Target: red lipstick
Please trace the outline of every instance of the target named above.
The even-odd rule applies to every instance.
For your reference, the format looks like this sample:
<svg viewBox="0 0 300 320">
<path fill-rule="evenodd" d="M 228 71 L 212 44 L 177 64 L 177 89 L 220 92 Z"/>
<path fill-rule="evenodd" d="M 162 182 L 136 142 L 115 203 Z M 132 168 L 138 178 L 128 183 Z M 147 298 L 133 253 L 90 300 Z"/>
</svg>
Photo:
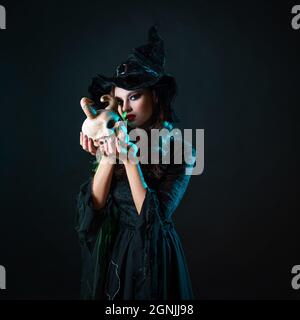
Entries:
<svg viewBox="0 0 300 320">
<path fill-rule="evenodd" d="M 126 116 L 126 120 L 127 119 L 130 121 L 134 120 L 136 117 L 135 115 L 130 115 L 130 114 Z"/>
</svg>

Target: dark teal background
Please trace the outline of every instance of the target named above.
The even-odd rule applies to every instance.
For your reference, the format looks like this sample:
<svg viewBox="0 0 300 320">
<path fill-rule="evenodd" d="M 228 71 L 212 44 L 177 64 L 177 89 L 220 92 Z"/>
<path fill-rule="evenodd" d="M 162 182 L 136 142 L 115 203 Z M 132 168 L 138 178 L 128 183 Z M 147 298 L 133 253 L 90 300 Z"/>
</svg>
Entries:
<svg viewBox="0 0 300 320">
<path fill-rule="evenodd" d="M 78 299 L 81 261 L 78 240 L 73 227 L 79 186 L 87 177 L 93 158 L 82 150 L 79 144 L 79 133 L 84 117 L 79 104 L 80 98 L 86 95 L 90 79 L 97 73 L 110 75 L 133 47 L 145 43 L 148 27 L 158 20 L 166 49 L 166 70 L 177 78 L 179 90 L 174 108 L 181 119 L 180 128 L 205 129 L 205 162 L 203 174 L 192 178 L 189 188 L 174 217 L 177 229 L 184 247 L 197 299 L 300 299 L 300 292 L 291 288 L 292 266 L 300 263 L 299 226 L 299 120 L 300 30 L 296 31 L 291 28 L 291 8 L 296 3 L 263 1 L 151 1 L 147 3 L 139 1 L 0 1 L 7 12 L 7 30 L 0 30 L 0 55 L 1 159 L 0 264 L 5 266 L 7 271 L 7 291 L 0 291 L 0 299 Z"/>
</svg>

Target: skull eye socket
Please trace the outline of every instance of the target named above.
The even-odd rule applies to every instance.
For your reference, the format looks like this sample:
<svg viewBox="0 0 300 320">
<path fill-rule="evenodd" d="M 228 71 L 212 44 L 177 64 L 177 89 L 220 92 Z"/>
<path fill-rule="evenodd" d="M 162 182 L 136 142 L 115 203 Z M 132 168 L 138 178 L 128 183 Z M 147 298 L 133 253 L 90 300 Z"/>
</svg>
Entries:
<svg viewBox="0 0 300 320">
<path fill-rule="evenodd" d="M 115 120 L 112 119 L 108 121 L 107 126 L 108 129 L 112 129 L 113 128 L 115 124 Z"/>
</svg>

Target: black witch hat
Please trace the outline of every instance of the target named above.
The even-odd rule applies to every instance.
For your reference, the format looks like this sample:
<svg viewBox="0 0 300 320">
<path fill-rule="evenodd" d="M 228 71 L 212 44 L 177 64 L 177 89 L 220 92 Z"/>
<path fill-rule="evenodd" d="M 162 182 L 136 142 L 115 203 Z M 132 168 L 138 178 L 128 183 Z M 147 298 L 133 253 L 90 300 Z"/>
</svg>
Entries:
<svg viewBox="0 0 300 320">
<path fill-rule="evenodd" d="M 165 61 L 165 53 L 163 40 L 158 33 L 158 25 L 154 24 L 148 31 L 148 43 L 133 49 L 125 61 L 118 65 L 113 76 L 111 77 L 107 77 L 99 74 L 91 80 L 92 82 L 89 88 L 90 97 L 96 104 L 96 108 L 103 108 L 106 106 L 99 100 L 102 95 L 110 93 L 113 86 L 117 86 L 126 90 L 133 90 L 150 87 L 159 90 L 159 94 L 164 97 L 164 103 L 163 107 L 165 112 L 165 117 L 167 121 L 175 122 L 179 122 L 179 120 L 171 107 L 171 104 L 177 92 L 177 85 L 174 77 L 166 73 L 164 69 Z"/>
</svg>

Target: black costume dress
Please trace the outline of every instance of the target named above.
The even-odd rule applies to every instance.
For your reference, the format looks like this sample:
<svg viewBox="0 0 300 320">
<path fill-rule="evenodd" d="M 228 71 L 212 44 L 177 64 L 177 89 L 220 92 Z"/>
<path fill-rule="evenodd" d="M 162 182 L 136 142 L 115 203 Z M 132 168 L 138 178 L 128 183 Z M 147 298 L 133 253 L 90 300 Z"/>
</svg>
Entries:
<svg viewBox="0 0 300 320">
<path fill-rule="evenodd" d="M 160 166 L 165 169 L 165 174 L 159 179 L 144 177 L 147 184 L 146 196 L 139 216 L 134 204 L 129 183 L 126 175 L 120 178 L 113 174 L 110 190 L 105 207 L 97 211 L 93 209 L 91 193 L 91 186 L 93 175 L 81 186 L 77 200 L 76 229 L 80 241 L 82 257 L 81 299 L 123 300 L 157 300 L 194 299 L 193 291 L 186 260 L 180 239 L 174 227 L 172 216 L 183 196 L 190 180 L 190 175 L 185 175 L 186 164 L 169 164 Z"/>
</svg>

